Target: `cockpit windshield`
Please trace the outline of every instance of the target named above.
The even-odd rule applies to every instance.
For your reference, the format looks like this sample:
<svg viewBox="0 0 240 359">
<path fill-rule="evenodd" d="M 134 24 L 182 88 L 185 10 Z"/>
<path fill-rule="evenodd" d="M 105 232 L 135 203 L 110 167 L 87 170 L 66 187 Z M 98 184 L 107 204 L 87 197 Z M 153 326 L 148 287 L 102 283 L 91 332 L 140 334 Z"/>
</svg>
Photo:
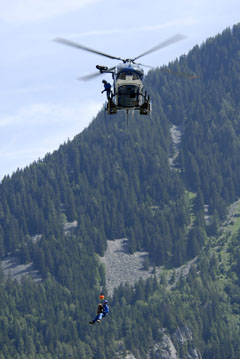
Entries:
<svg viewBox="0 0 240 359">
<path fill-rule="evenodd" d="M 127 75 L 128 76 L 132 76 L 132 79 L 135 80 L 141 79 L 141 74 L 136 71 L 132 70 L 133 69 L 129 70 L 125 70 L 124 68 L 124 70 L 118 73 L 117 75 L 117 79 L 126 80 Z"/>
</svg>

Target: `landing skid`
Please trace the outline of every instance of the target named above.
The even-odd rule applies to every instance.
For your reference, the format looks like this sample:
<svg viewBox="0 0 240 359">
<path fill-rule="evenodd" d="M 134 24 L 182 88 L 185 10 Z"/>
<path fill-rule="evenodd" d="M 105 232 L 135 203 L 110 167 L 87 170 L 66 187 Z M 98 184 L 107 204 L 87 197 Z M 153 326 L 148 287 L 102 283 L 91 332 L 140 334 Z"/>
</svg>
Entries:
<svg viewBox="0 0 240 359">
<path fill-rule="evenodd" d="M 109 98 L 106 104 L 105 109 L 108 114 L 111 115 L 116 114 L 118 110 L 119 111 L 125 110 L 126 114 L 126 120 L 128 125 L 129 119 L 129 112 L 132 112 L 132 118 L 134 114 L 134 111 L 139 111 L 140 115 L 145 115 L 143 116 L 149 115 L 150 118 L 151 108 L 150 101 L 148 101 L 146 100 L 141 106 L 137 106 L 132 108 L 120 107 L 115 104 L 112 99 L 113 98 Z"/>
</svg>

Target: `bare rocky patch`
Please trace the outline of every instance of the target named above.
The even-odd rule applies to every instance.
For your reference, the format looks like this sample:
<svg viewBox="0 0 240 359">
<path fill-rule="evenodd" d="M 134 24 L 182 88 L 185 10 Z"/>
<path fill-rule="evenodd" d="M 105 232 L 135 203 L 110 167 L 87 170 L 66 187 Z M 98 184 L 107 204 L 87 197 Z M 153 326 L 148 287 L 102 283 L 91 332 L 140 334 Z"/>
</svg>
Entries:
<svg viewBox="0 0 240 359">
<path fill-rule="evenodd" d="M 39 271 L 34 268 L 34 264 L 32 262 L 27 264 L 22 264 L 17 257 L 9 255 L 9 256 L 1 260 L 1 267 L 3 271 L 4 276 L 6 277 L 10 276 L 12 279 L 16 279 L 17 281 L 21 281 L 22 277 L 27 275 L 31 276 L 35 283 L 36 282 L 41 282 L 42 278 L 39 272 Z M 67 222 L 63 224 L 64 231 L 65 235 L 66 236 L 70 235 L 73 231 L 73 230 L 77 228 L 78 224 L 76 220 L 72 222 Z M 42 234 L 37 234 L 33 236 L 32 235 L 31 239 L 34 244 L 40 241 L 42 237 Z"/>
<path fill-rule="evenodd" d="M 128 283 L 132 287 L 141 278 L 145 280 L 152 276 L 156 275 L 158 278 L 164 271 L 164 267 L 154 267 L 150 266 L 145 270 L 145 261 L 149 256 L 148 252 L 136 252 L 133 254 L 129 254 L 126 249 L 127 245 L 127 238 L 122 239 L 117 239 L 113 241 L 111 240 L 107 241 L 107 248 L 104 257 L 100 257 L 101 262 L 105 265 L 106 273 L 106 287 L 110 296 L 112 296 L 114 289 L 120 286 L 120 284 L 124 284 Z M 169 285 L 169 289 L 173 288 L 175 284 L 181 276 L 187 276 L 191 267 L 195 264 L 197 257 L 180 267 L 168 272 L 167 281 L 170 281 L 174 270 L 175 279 Z"/>
<path fill-rule="evenodd" d="M 10 256 L 1 261 L 1 265 L 3 272 L 6 277 L 10 276 L 12 278 L 18 280 L 16 281 L 21 281 L 22 277 L 26 275 L 27 275 L 31 276 L 34 281 L 34 282 L 38 282 L 42 281 L 42 278 L 37 270 L 34 268 L 33 263 L 24 264 L 20 264 L 20 263 L 16 257 Z"/>
<path fill-rule="evenodd" d="M 181 140 L 183 129 L 182 130 L 182 125 L 172 125 L 172 126 L 170 129 L 170 133 L 172 141 L 172 155 L 173 156 L 169 157 L 169 163 L 170 167 L 175 168 L 175 159 L 177 158 L 179 151 Z"/>
<path fill-rule="evenodd" d="M 106 285 L 108 292 L 110 296 L 113 294 L 114 288 L 118 288 L 120 284 L 128 283 L 129 285 L 133 285 L 141 278 L 146 279 L 153 275 L 153 267 L 151 267 L 147 270 L 144 269 L 144 263 L 149 254 L 146 252 L 136 252 L 132 254 L 127 253 L 126 247 L 127 243 L 127 239 L 123 238 L 124 239 L 117 239 L 113 241 L 107 241 L 107 249 L 105 253 L 104 257 L 100 258 L 101 262 L 105 264 L 106 272 Z"/>
<path fill-rule="evenodd" d="M 70 235 L 73 230 L 77 228 L 78 224 L 77 220 L 72 221 L 74 222 L 67 222 L 63 224 L 64 232 L 65 235 Z"/>
</svg>

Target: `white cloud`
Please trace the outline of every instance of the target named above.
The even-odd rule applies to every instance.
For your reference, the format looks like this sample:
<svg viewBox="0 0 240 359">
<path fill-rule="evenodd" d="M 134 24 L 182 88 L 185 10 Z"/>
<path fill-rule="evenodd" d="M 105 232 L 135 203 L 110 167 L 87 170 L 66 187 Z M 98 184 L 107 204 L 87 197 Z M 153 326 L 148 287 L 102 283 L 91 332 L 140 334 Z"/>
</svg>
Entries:
<svg viewBox="0 0 240 359">
<path fill-rule="evenodd" d="M 58 149 L 59 145 L 74 137 L 78 133 L 83 131 L 93 119 L 96 114 L 102 107 L 101 103 L 88 102 L 87 104 L 79 103 L 75 105 L 64 106 L 60 105 L 36 104 L 19 109 L 18 112 L 13 115 L 0 118 L 0 180 L 5 174 L 10 174 L 18 168 L 22 168 L 28 165 L 35 160 L 44 157 L 45 154 Z"/>
<path fill-rule="evenodd" d="M 192 25 L 196 24 L 196 20 L 192 17 L 184 17 L 184 18 L 162 24 L 158 24 L 149 26 L 134 27 L 126 28 L 118 28 L 107 30 L 98 29 L 90 31 L 72 34 L 67 36 L 77 38 L 81 37 L 96 36 L 112 35 L 119 34 L 124 34 L 144 32 L 153 32 L 159 30 L 167 29 L 177 27 L 184 24 L 185 26 Z"/>
<path fill-rule="evenodd" d="M 81 8 L 96 2 L 103 1 L 101 0 L 20 0 L 11 0 L 9 1 L 1 1 L 0 6 L 0 19 L 1 19 L 7 22 L 18 22 L 22 23 L 26 22 L 32 22 L 36 20 L 39 20 L 52 17 L 70 12 Z"/>
<path fill-rule="evenodd" d="M 78 122 L 79 124 L 79 116 L 83 121 L 83 117 L 89 118 L 89 117 L 93 116 L 100 107 L 100 103 L 90 102 L 86 104 L 78 104 L 66 106 L 55 104 L 33 104 L 19 109 L 16 114 L 9 116 L 3 116 L 0 120 L 0 127 L 8 127 L 12 125 L 19 128 L 28 126 L 33 127 L 41 125 L 52 124 L 68 124 Z"/>
</svg>

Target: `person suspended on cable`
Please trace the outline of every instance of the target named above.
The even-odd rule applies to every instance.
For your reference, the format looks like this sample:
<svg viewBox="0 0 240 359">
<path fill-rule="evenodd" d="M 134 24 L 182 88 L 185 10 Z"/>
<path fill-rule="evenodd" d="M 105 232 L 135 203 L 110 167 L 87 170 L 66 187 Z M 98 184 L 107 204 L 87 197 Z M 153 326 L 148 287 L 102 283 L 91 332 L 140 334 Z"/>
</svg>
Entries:
<svg viewBox="0 0 240 359">
<path fill-rule="evenodd" d="M 110 99 L 111 95 L 111 84 L 106 81 L 107 80 L 102 80 L 102 82 L 104 85 L 104 91 L 103 89 L 102 93 L 105 92 L 106 92 L 107 98 L 108 99 Z"/>
<path fill-rule="evenodd" d="M 98 304 L 97 314 L 93 321 L 90 321 L 89 324 L 95 324 L 95 322 L 100 323 L 103 317 L 104 318 L 109 312 L 109 308 L 107 304 L 109 302 L 106 300 L 105 299 L 103 304 L 101 303 Z"/>
</svg>

